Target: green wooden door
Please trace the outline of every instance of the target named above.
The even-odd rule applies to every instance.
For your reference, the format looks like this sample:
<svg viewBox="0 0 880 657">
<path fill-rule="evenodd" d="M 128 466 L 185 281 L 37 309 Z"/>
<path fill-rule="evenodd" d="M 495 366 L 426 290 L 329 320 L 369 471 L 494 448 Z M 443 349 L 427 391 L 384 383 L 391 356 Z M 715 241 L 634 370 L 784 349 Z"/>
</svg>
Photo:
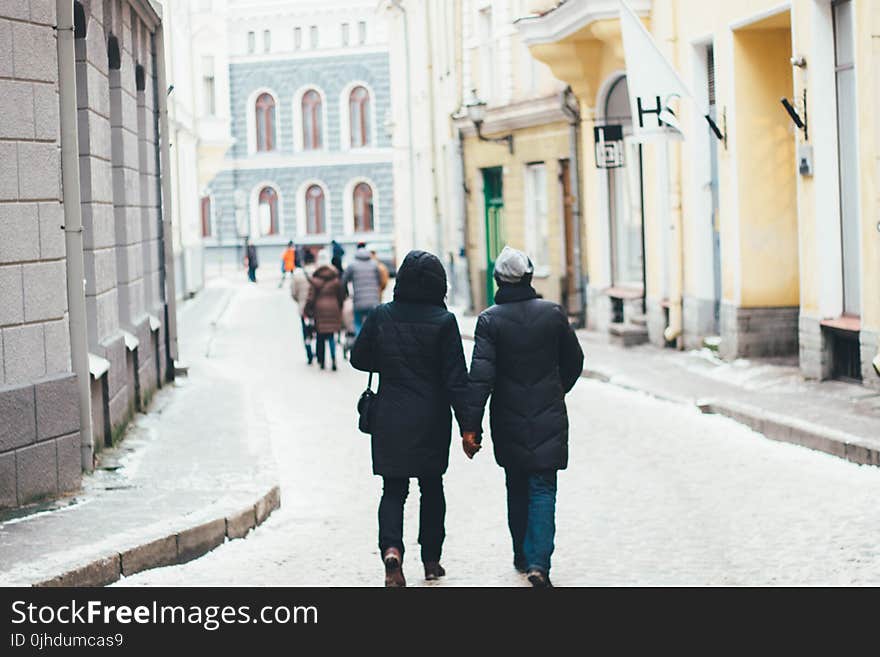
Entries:
<svg viewBox="0 0 880 657">
<path fill-rule="evenodd" d="M 504 211 L 502 179 L 502 167 L 497 167 L 482 169 L 483 180 L 485 216 L 487 265 L 486 270 L 486 281 L 487 305 L 492 305 L 497 287 L 493 274 L 495 261 L 505 244 L 505 240 L 503 223 Z"/>
</svg>

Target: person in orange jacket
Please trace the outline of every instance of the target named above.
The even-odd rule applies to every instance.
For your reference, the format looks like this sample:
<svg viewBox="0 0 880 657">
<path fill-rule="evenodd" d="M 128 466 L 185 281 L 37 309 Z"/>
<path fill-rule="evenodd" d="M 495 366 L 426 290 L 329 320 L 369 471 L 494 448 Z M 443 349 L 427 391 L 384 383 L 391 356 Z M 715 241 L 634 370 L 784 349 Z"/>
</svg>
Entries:
<svg viewBox="0 0 880 657">
<path fill-rule="evenodd" d="M 293 241 L 289 241 L 286 249 L 282 255 L 282 268 L 281 266 L 282 275 L 278 287 L 281 288 L 287 275 L 293 276 L 293 273 L 296 268 L 296 254 Z"/>
</svg>

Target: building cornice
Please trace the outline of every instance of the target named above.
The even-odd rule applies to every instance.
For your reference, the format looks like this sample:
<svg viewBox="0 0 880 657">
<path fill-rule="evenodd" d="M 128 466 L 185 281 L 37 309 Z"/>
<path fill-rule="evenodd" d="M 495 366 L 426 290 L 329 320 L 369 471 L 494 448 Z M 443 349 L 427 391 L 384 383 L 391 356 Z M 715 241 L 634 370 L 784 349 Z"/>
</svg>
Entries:
<svg viewBox="0 0 880 657">
<path fill-rule="evenodd" d="M 146 25 L 148 29 L 153 30 L 162 22 L 162 7 L 154 0 L 127 0 L 134 9 L 140 18 Z"/>
<path fill-rule="evenodd" d="M 233 54 L 229 56 L 229 62 L 233 64 L 254 63 L 263 63 L 273 61 L 292 61 L 301 62 L 313 59 L 317 60 L 335 57 L 347 57 L 354 58 L 367 54 L 389 54 L 389 49 L 387 45 L 378 45 L 376 46 L 352 46 L 320 50 L 288 51 L 275 53 Z"/>
<path fill-rule="evenodd" d="M 299 168 L 356 166 L 367 164 L 384 164 L 393 162 L 393 150 L 389 148 L 372 148 L 349 151 L 312 152 L 300 154 L 276 154 L 262 153 L 244 157 L 230 158 L 225 161 L 222 168 L 226 169 L 249 170 Z"/>
<path fill-rule="evenodd" d="M 554 94 L 549 96 L 512 103 L 498 107 L 488 108 L 482 128 L 483 133 L 489 135 L 503 132 L 507 132 L 554 123 L 567 121 L 566 115 L 562 112 L 560 94 Z M 454 116 L 454 126 L 462 131 L 464 136 L 474 136 L 476 132 L 473 124 L 464 113 Z"/>
<path fill-rule="evenodd" d="M 542 15 L 529 16 L 516 20 L 515 24 L 526 44 L 530 46 L 557 42 L 600 20 L 617 19 L 619 15 L 620 5 L 618 0 L 568 0 Z M 652 0 L 628 0 L 635 14 L 646 15 L 650 13 Z"/>
</svg>

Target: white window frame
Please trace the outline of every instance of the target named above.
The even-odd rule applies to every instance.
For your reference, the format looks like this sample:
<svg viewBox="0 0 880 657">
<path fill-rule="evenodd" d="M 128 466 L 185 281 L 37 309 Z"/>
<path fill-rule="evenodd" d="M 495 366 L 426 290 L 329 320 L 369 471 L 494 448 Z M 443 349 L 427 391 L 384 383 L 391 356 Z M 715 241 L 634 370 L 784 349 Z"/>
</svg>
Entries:
<svg viewBox="0 0 880 657">
<path fill-rule="evenodd" d="M 359 176 L 349 180 L 344 189 L 343 204 L 344 234 L 356 241 L 368 241 L 374 238 L 380 231 L 379 211 L 380 205 L 378 186 L 370 177 Z M 365 232 L 355 232 L 354 227 L 354 208 L 353 195 L 355 187 L 361 183 L 365 183 L 371 188 L 373 195 L 373 230 Z"/>
<path fill-rule="evenodd" d="M 539 278 L 547 277 L 551 274 L 549 241 L 549 220 L 548 167 L 546 162 L 533 162 L 524 165 L 524 242 L 527 255 L 531 258 L 534 266 L 534 277 Z M 539 169 L 541 172 L 540 179 L 536 180 Z M 540 208 L 538 206 L 540 199 L 544 200 Z"/>
<path fill-rule="evenodd" d="M 297 228 L 296 232 L 299 239 L 310 240 L 317 242 L 326 241 L 331 233 L 332 207 L 329 189 L 325 182 L 316 178 L 312 178 L 304 181 L 298 188 L 296 196 L 297 198 Z M 316 185 L 320 186 L 324 194 L 325 208 L 325 232 L 318 234 L 309 234 L 307 231 L 306 196 L 306 192 L 312 185 Z"/>
<path fill-rule="evenodd" d="M 281 189 L 277 182 L 270 180 L 263 180 L 258 183 L 251 189 L 249 207 L 249 232 L 252 239 L 269 240 L 277 238 L 281 236 L 285 233 L 285 225 L 283 209 L 283 198 L 280 189 Z M 271 188 L 276 192 L 278 220 L 278 231 L 274 234 L 268 234 L 264 235 L 260 229 L 259 204 L 259 196 L 261 191 L 267 187 Z"/>
<path fill-rule="evenodd" d="M 340 95 L 340 148 L 344 151 L 361 151 L 376 147 L 377 139 L 376 96 L 371 85 L 361 80 L 357 80 L 348 83 L 343 89 Z M 359 86 L 363 87 L 367 90 L 370 100 L 369 137 L 368 143 L 364 146 L 356 147 L 351 146 L 351 123 L 349 98 L 352 91 Z"/>
<path fill-rule="evenodd" d="M 307 84 L 298 88 L 294 94 L 292 110 L 293 112 L 293 129 L 294 151 L 297 153 L 308 153 L 325 152 L 329 150 L 328 116 L 329 106 L 327 102 L 326 94 L 322 88 L 313 84 Z M 322 144 L 320 149 L 304 149 L 303 128 L 302 99 L 305 93 L 310 90 L 315 90 L 321 98 L 322 109 L 321 116 Z"/>
<path fill-rule="evenodd" d="M 281 133 L 279 127 L 281 123 L 281 104 L 279 100 L 279 96 L 275 91 L 268 87 L 260 87 L 255 90 L 249 95 L 246 108 L 247 128 L 248 154 L 263 156 L 277 154 L 281 152 L 281 144 L 279 138 Z M 256 101 L 262 93 L 267 93 L 272 96 L 275 103 L 275 119 L 274 126 L 275 132 L 274 149 L 267 151 L 257 151 L 256 129 L 257 131 L 255 105 Z"/>
</svg>

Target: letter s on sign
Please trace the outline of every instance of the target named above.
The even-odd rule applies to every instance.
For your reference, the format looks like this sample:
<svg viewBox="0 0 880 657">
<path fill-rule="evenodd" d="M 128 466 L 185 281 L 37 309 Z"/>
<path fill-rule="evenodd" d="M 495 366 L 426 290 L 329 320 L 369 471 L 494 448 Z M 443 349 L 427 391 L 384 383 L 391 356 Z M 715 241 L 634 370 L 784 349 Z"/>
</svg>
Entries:
<svg viewBox="0 0 880 657">
<path fill-rule="evenodd" d="M 26 603 L 23 601 L 15 601 L 12 605 L 12 611 L 16 614 L 18 614 L 18 621 L 14 617 L 11 623 L 16 624 L 20 624 L 26 622 L 27 617 L 22 608 Z"/>
</svg>

